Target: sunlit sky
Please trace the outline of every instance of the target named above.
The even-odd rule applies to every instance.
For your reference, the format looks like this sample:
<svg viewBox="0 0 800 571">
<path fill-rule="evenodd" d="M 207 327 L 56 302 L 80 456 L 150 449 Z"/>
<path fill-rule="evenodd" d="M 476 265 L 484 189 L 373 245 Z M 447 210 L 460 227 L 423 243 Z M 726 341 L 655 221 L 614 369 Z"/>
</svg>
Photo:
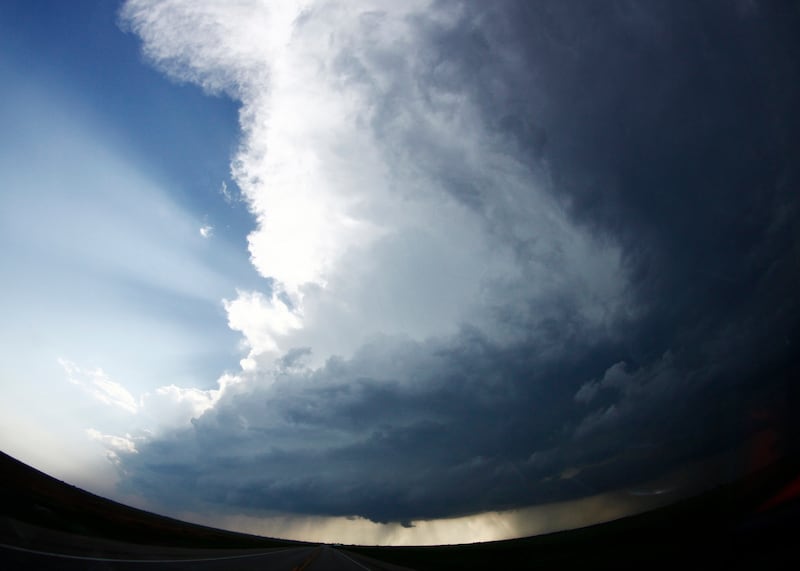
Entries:
<svg viewBox="0 0 800 571">
<path fill-rule="evenodd" d="M 782 2 L 477 2 L 417 0 L 402 2 L 134 0 L 10 2 L 0 3 L 0 391 L 0 449 L 62 479 L 120 501 L 213 525 L 289 538 L 358 543 L 454 543 L 515 537 L 603 521 L 663 504 L 753 468 L 795 446 L 786 423 L 796 399 L 799 268 L 800 7 Z M 769 428 L 785 435 L 769 450 L 752 453 L 752 435 Z"/>
</svg>

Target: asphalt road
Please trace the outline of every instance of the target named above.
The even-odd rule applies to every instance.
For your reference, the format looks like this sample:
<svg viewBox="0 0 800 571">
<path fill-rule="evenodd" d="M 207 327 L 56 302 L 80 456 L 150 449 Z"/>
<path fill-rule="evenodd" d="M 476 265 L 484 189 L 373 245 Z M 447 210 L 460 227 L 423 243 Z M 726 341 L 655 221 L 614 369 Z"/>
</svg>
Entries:
<svg viewBox="0 0 800 571">
<path fill-rule="evenodd" d="M 24 569 L 82 571 L 172 571 L 185 570 L 270 571 L 409 571 L 405 568 L 384 563 L 326 546 L 257 550 L 245 553 L 240 550 L 229 552 L 221 551 L 211 556 L 162 559 L 148 558 L 127 558 L 117 555 L 113 557 L 74 555 L 45 552 L 7 545 L 0 545 L 0 567 L 6 570 Z"/>
</svg>

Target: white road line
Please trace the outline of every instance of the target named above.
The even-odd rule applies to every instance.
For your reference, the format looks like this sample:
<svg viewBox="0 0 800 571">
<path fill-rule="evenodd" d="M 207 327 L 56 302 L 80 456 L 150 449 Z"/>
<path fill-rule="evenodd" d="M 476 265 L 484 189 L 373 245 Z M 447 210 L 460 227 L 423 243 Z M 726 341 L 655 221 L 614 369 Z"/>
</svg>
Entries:
<svg viewBox="0 0 800 571">
<path fill-rule="evenodd" d="M 367 571 L 371 571 L 370 569 L 357 561 L 348 556 L 341 551 L 334 549 L 335 552 L 340 555 L 344 557 L 351 562 L 364 569 Z"/>
<path fill-rule="evenodd" d="M 266 552 L 251 554 L 243 554 L 237 555 L 206 558 L 199 558 L 187 559 L 183 558 L 165 559 L 127 559 L 95 557 L 63 554 L 40 551 L 6 544 L 0 544 L 0 548 L 9 549 L 34 554 L 58 558 L 102 562 L 133 563 L 168 563 L 205 562 L 227 560 L 262 557 L 291 550 L 306 549 L 301 547 L 291 548 L 285 548 L 275 551 Z"/>
</svg>

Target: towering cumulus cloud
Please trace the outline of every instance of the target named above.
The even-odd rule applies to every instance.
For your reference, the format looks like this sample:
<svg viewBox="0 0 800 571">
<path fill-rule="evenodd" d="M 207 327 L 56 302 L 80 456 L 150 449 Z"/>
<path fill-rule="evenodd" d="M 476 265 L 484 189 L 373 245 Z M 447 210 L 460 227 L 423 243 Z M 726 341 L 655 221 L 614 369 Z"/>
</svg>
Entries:
<svg viewBox="0 0 800 571">
<path fill-rule="evenodd" d="M 121 11 L 122 21 L 141 38 L 147 59 L 173 78 L 240 101 L 241 142 L 231 172 L 257 224 L 247 239 L 252 263 L 265 279 L 259 291 L 243 290 L 224 302 L 230 327 L 242 333 L 245 352 L 240 371 L 226 375 L 211 407 L 180 429 L 138 442 L 136 455 L 117 451 L 126 486 L 169 505 L 241 513 L 291 512 L 407 522 L 505 508 L 590 494 L 629 484 L 718 447 L 722 431 L 698 432 L 707 402 L 702 391 L 743 371 L 740 360 L 780 313 L 770 300 L 786 297 L 791 269 L 765 274 L 762 261 L 740 266 L 724 246 L 736 235 L 749 260 L 787 260 L 790 218 L 773 218 L 773 206 L 756 208 L 747 188 L 769 188 L 768 204 L 795 208 L 780 180 L 796 178 L 779 159 L 760 170 L 745 158 L 774 152 L 766 142 L 787 116 L 790 90 L 756 91 L 761 71 L 741 52 L 730 49 L 730 38 L 743 33 L 755 53 L 776 35 L 751 23 L 764 15 L 703 4 L 680 13 L 665 5 L 618 2 L 606 11 L 587 3 L 579 11 L 560 2 L 473 2 L 412 0 L 404 2 L 129 0 Z M 750 137 L 725 98 L 739 95 L 765 130 Z M 751 234 L 737 232 L 748 214 Z"/>
<path fill-rule="evenodd" d="M 479 323 L 506 335 L 520 334 L 499 314 L 512 302 L 541 304 L 537 311 L 548 316 L 556 297 L 573 297 L 581 320 L 600 326 L 618 310 L 623 281 L 616 249 L 596 243 L 568 222 L 559 204 L 548 195 L 548 181 L 543 166 L 514 154 L 513 142 L 493 132 L 482 116 L 476 92 L 465 80 L 467 62 L 454 59 L 442 41 L 464 24 L 464 10 L 457 4 L 379 2 L 364 6 L 328 2 L 262 3 L 131 2 L 123 15 L 145 42 L 145 53 L 169 74 L 241 100 L 242 144 L 233 164 L 233 173 L 259 226 L 248 238 L 252 261 L 261 274 L 273 281 L 269 292 L 240 292 L 238 299 L 226 302 L 231 327 L 243 332 L 251 352 L 243 366 L 252 368 L 261 354 L 273 357 L 295 346 L 310 346 L 318 359 L 350 352 L 374 333 L 407 335 L 414 339 L 453 333 L 465 322 Z"/>
</svg>

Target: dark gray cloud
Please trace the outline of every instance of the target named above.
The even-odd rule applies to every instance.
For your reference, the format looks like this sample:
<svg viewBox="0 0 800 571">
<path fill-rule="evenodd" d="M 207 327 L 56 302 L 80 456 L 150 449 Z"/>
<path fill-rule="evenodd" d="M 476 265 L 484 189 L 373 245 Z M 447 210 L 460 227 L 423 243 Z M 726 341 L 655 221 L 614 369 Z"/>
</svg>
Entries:
<svg viewBox="0 0 800 571">
<path fill-rule="evenodd" d="M 131 488 L 146 491 L 165 502 L 190 503 L 199 499 L 239 509 L 261 509 L 342 515 L 359 514 L 378 520 L 408 520 L 466 513 L 546 499 L 552 490 L 539 490 L 534 484 L 547 474 L 529 460 L 537 450 L 548 449 L 561 440 L 574 372 L 558 364 L 539 361 L 527 346 L 502 350 L 474 332 L 466 332 L 454 339 L 422 345 L 387 338 L 365 347 L 351 361 L 333 359 L 321 370 L 291 369 L 249 385 L 241 394 L 227 393 L 213 409 L 194 422 L 192 430 L 140 446 L 139 453 L 125 458 Z M 566 380 L 536 370 L 557 367 Z"/>
<path fill-rule="evenodd" d="M 463 8 L 457 25 L 444 28 L 423 20 L 426 54 L 417 70 L 386 62 L 422 94 L 456 93 L 470 99 L 493 136 L 569 213 L 570 218 L 598 239 L 620 245 L 630 284 L 626 293 L 632 314 L 588 323 L 568 281 L 562 295 L 526 296 L 517 284 L 495 291 L 494 317 L 524 334 L 502 343 L 477 326 L 421 341 L 386 336 L 362 346 L 352 358 L 332 358 L 319 370 L 305 366 L 306 349 L 289 352 L 274 372 L 253 372 L 187 429 L 139 445 L 137 454 L 120 454 L 126 487 L 178 508 L 202 503 L 220 510 L 364 516 L 377 521 L 411 521 L 566 499 L 635 484 L 685 462 L 737 444 L 754 429 L 747 414 L 756 406 L 795 405 L 800 281 L 800 110 L 800 12 L 795 4 L 771 2 L 747 10 L 727 2 L 605 2 L 481 2 Z M 458 148 L 420 147 L 427 139 L 405 141 L 424 170 L 483 217 L 499 240 L 513 244 L 524 274 L 526 257 L 536 254 L 536 238 L 520 230 L 514 209 L 502 204 L 498 185 L 472 164 L 457 170 Z M 386 96 L 374 116 L 376 133 L 392 131 L 399 100 Z M 368 67 L 351 53 L 336 60 L 350 81 L 369 81 Z"/>
</svg>

